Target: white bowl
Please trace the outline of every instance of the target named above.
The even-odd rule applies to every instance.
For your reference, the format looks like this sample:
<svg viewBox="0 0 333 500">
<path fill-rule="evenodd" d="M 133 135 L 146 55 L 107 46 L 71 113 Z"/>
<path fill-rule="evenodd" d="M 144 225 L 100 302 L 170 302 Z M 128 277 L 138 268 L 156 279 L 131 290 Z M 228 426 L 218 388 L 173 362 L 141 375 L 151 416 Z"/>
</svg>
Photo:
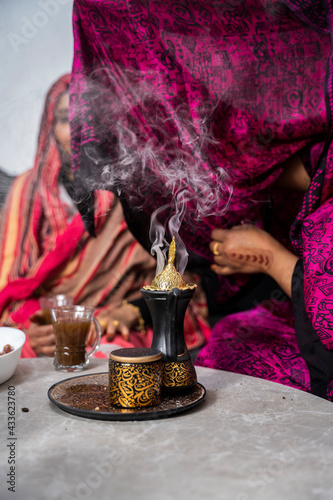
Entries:
<svg viewBox="0 0 333 500">
<path fill-rule="evenodd" d="M 25 333 L 22 331 L 14 328 L 6 327 L 0 327 L 0 352 L 2 352 L 4 346 L 7 344 L 11 345 L 14 350 L 9 353 L 0 356 L 0 384 L 1 384 L 8 380 L 14 373 L 17 366 L 26 337 Z"/>
</svg>

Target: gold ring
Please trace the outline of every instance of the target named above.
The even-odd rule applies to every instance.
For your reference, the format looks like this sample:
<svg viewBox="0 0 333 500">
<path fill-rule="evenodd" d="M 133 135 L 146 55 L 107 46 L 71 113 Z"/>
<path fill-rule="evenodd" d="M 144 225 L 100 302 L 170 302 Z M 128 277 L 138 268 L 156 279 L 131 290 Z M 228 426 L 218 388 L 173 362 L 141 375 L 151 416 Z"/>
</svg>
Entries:
<svg viewBox="0 0 333 500">
<path fill-rule="evenodd" d="M 219 243 L 217 242 L 215 242 L 213 246 L 213 253 L 215 256 L 219 256 L 220 255 L 217 249 Z"/>
<path fill-rule="evenodd" d="M 112 324 L 116 327 L 120 326 L 119 325 L 119 321 L 118 320 L 114 320 L 113 322 L 112 320 Z"/>
</svg>

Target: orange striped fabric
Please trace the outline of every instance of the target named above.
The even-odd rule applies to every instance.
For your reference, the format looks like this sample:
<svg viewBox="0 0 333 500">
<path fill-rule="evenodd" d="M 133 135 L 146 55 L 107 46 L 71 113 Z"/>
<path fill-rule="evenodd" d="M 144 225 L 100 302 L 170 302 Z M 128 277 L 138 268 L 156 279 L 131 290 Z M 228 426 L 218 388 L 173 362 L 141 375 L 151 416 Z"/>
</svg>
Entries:
<svg viewBox="0 0 333 500">
<path fill-rule="evenodd" d="M 67 91 L 70 76 L 66 75 L 58 80 L 48 93 L 42 120 L 35 163 L 33 168 L 16 179 L 10 191 L 0 216 L 0 315 L 2 324 L 24 328 L 29 327 L 29 316 L 39 308 L 39 296 L 51 293 L 61 293 L 73 296 L 75 303 L 90 305 L 96 308 L 116 307 L 125 299 L 129 301 L 141 298 L 140 289 L 144 284 L 150 283 L 155 273 L 156 262 L 138 243 L 127 228 L 120 203 L 111 192 L 95 191 L 95 216 L 96 238 L 91 237 L 85 229 L 78 212 L 69 223 L 60 195 L 58 179 L 62 163 L 53 130 L 55 106 L 61 95 Z M 202 332 L 207 326 L 203 319 L 204 327 L 196 321 L 195 314 L 190 311 L 185 326 L 185 333 L 194 345 L 202 344 L 204 340 Z M 30 347 L 29 356 L 34 355 Z"/>
</svg>

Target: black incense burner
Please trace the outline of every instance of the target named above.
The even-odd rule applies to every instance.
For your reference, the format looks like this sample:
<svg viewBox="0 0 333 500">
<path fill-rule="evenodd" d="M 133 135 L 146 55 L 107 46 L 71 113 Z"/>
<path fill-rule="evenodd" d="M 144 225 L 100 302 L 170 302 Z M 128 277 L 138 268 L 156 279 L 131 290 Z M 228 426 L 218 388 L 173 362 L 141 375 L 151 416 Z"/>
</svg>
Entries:
<svg viewBox="0 0 333 500">
<path fill-rule="evenodd" d="M 141 292 L 149 308 L 152 317 L 153 327 L 153 338 L 151 347 L 162 352 L 162 392 L 173 393 L 190 389 L 196 384 L 197 380 L 195 369 L 185 342 L 183 329 L 185 313 L 189 303 L 192 298 L 196 288 L 195 284 L 187 284 L 174 265 L 176 250 L 175 238 L 172 238 L 169 249 L 168 262 L 162 272 L 155 277 L 150 285 L 143 287 Z"/>
<path fill-rule="evenodd" d="M 189 289 L 181 290 L 177 288 L 165 291 L 141 289 L 141 292 L 149 308 L 152 317 L 153 325 L 153 337 L 151 348 L 157 349 L 162 352 L 162 391 L 165 393 L 175 393 L 189 389 L 196 385 L 197 379 L 196 372 L 185 342 L 183 329 L 185 313 L 188 305 L 193 296 L 195 289 Z"/>
</svg>

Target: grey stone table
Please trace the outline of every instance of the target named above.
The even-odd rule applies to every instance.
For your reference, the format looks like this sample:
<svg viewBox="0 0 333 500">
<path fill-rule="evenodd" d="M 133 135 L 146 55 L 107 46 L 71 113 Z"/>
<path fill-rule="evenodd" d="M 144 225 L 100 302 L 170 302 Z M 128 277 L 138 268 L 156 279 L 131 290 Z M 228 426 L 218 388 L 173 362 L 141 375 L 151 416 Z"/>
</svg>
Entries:
<svg viewBox="0 0 333 500">
<path fill-rule="evenodd" d="M 70 375 L 55 371 L 51 359 L 39 359 L 21 360 L 13 377 L 0 386 L 1 416 L 1 441 L 0 460 L 1 482 L 0 499 L 5 500 L 81 500 L 92 499 L 129 500 L 206 500 L 284 500 L 333 499 L 332 465 L 333 461 L 333 404 L 309 394 L 270 382 L 235 374 L 204 368 L 197 368 L 199 381 L 208 389 L 205 400 L 193 409 L 166 419 L 128 422 L 101 421 L 82 418 L 64 412 L 50 402 L 47 396 L 48 387 Z M 10 439 L 8 427 L 8 387 L 15 387 L 15 440 Z M 107 372 L 107 360 L 93 359 L 85 373 Z M 10 476 L 15 486 L 15 492 L 8 490 Z M 10 459 L 15 459 L 15 470 L 10 468 Z"/>
</svg>

